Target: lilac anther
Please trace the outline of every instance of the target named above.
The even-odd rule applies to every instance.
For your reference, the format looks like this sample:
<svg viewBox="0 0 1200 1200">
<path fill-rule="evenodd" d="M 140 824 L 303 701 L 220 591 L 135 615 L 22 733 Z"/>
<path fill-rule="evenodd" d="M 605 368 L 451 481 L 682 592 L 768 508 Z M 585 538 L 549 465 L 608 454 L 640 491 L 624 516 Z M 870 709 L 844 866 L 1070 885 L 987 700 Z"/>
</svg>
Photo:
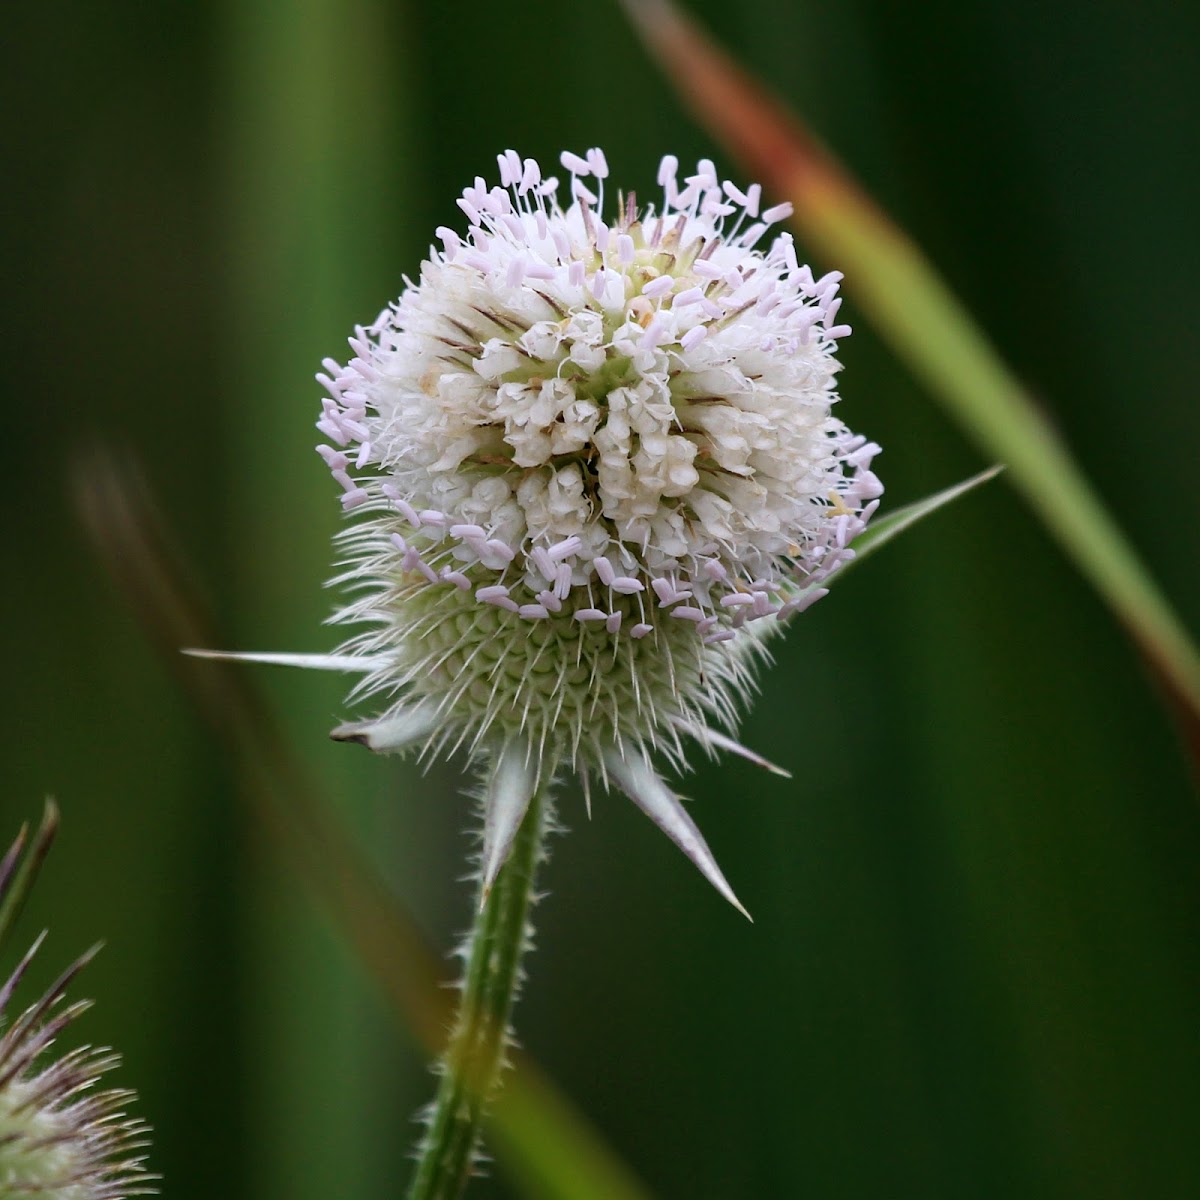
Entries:
<svg viewBox="0 0 1200 1200">
<path fill-rule="evenodd" d="M 441 577 L 444 582 L 451 583 L 460 590 L 466 591 L 470 589 L 471 585 L 470 581 L 466 575 L 459 571 L 447 568 L 444 568 L 441 573 Z"/>
<path fill-rule="evenodd" d="M 570 592 L 572 581 L 572 570 L 569 564 L 563 563 L 558 566 L 553 590 L 556 597 L 564 601 Z"/>
<path fill-rule="evenodd" d="M 645 590 L 645 585 L 636 578 L 628 576 L 614 576 L 610 582 L 610 586 L 614 592 L 626 595 L 636 594 Z"/>
<path fill-rule="evenodd" d="M 642 295 L 651 298 L 657 298 L 663 296 L 671 291 L 675 283 L 674 277 L 668 275 L 663 275 L 648 282 L 642 289 Z"/>
<path fill-rule="evenodd" d="M 587 160 L 569 151 L 563 151 L 560 155 L 560 162 L 565 169 L 578 176 L 586 176 L 590 174 L 592 169 Z"/>
<path fill-rule="evenodd" d="M 478 601 L 516 613 L 518 609 L 517 603 L 508 597 L 508 589 L 500 585 L 478 589 L 475 594 Z"/>
<path fill-rule="evenodd" d="M 485 555 L 493 561 L 499 561 L 503 566 L 512 562 L 516 555 L 515 551 L 506 543 L 499 539 L 488 539 L 480 549 L 481 555 Z"/>
</svg>

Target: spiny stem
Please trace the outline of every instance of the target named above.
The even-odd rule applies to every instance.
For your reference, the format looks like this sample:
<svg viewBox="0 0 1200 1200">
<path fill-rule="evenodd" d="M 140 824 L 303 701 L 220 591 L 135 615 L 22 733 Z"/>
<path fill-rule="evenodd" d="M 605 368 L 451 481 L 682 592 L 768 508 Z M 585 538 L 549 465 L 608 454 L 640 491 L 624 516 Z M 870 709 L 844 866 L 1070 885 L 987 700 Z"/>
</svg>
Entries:
<svg viewBox="0 0 1200 1200">
<path fill-rule="evenodd" d="M 528 943 L 528 920 L 537 865 L 542 857 L 549 815 L 548 784 L 536 791 L 514 840 L 511 853 L 485 903 L 478 909 L 469 938 L 469 949 L 459 1009 L 443 1063 L 443 1072 L 408 1200 L 458 1200 L 470 1177 L 484 1115 L 503 1068 L 509 1018 L 521 978 L 521 960 Z"/>
</svg>

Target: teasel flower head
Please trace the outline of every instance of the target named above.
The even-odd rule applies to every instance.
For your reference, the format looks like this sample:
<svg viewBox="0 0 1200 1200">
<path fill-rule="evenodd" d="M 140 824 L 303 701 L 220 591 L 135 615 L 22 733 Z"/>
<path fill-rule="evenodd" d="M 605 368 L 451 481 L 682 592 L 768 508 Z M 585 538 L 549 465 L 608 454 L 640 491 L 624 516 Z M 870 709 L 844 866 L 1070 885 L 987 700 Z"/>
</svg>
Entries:
<svg viewBox="0 0 1200 1200">
<path fill-rule="evenodd" d="M 676 158 L 663 158 L 658 177 L 662 200 L 643 208 L 631 193 L 606 206 L 608 166 L 601 150 L 561 156 L 565 185 L 510 150 L 499 157 L 499 187 L 477 178 L 457 202 L 469 223 L 465 233 L 442 227 L 419 276 L 369 326 L 356 329 L 347 363 L 325 360 L 321 454 L 342 490 L 341 503 L 354 522 L 340 535 L 343 563 L 335 582 L 350 597 L 334 620 L 358 628 L 334 658 L 307 662 L 362 671 L 356 695 L 383 702 L 381 716 L 334 732 L 384 752 L 414 746 L 427 756 L 464 746 L 491 762 L 484 877 L 494 876 L 539 775 L 562 766 L 618 784 L 676 840 L 727 897 L 734 899 L 703 839 L 652 763 L 652 755 L 681 768 L 686 740 L 749 754 L 729 738 L 772 636 L 819 597 L 878 503 L 882 488 L 869 466 L 878 449 L 834 416 L 837 341 L 851 331 L 839 321 L 838 272 L 815 279 L 786 233 L 770 233 L 791 207 L 763 207 L 760 187 L 722 182 L 707 159 L 681 179 Z"/>
<path fill-rule="evenodd" d="M 98 1080 L 120 1061 L 112 1051 L 84 1046 L 56 1056 L 53 1048 L 60 1035 L 91 1005 L 88 1001 L 66 1002 L 67 987 L 92 956 L 94 950 L 69 967 L 35 1003 L 13 1018 L 8 1010 L 18 986 L 41 944 L 40 937 L 0 988 L 0 1196 L 46 1200 L 116 1200 L 153 1193 L 154 1176 L 145 1171 L 143 1153 L 148 1127 L 139 1120 L 127 1118 L 123 1110 L 135 1094 L 126 1090 L 95 1090 Z M 0 912 L 9 917 L 17 905 L 11 902 L 10 889 L 20 892 L 30 875 L 17 867 L 25 839 L 23 834 L 0 863 Z M 0 920 L 0 932 L 8 923 Z"/>
</svg>

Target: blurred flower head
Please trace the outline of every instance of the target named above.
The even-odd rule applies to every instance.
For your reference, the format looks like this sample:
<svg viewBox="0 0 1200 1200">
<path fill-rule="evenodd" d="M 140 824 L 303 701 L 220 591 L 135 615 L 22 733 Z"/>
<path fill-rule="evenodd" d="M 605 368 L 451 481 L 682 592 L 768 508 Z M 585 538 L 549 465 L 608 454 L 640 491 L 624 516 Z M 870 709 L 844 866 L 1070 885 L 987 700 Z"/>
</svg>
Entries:
<svg viewBox="0 0 1200 1200">
<path fill-rule="evenodd" d="M 92 956 L 87 954 L 62 974 L 43 996 L 14 1019 L 8 1010 L 16 989 L 41 943 L 40 937 L 0 988 L 0 1197 L 38 1196 L 50 1200 L 115 1200 L 152 1193 L 154 1176 L 145 1173 L 142 1151 L 149 1128 L 121 1111 L 135 1095 L 128 1090 L 94 1090 L 99 1079 L 120 1061 L 112 1051 L 84 1046 L 56 1057 L 51 1053 L 54 1043 L 75 1019 L 90 1007 L 90 1002 L 65 1003 L 66 987 Z M 28 857 L 32 868 L 18 866 L 24 844 L 24 831 L 0 863 L 0 915 L 8 919 L 23 901 L 24 893 L 52 836 L 56 816 L 50 815 Z M 8 920 L 0 920 L 0 935 L 7 931 Z"/>
<path fill-rule="evenodd" d="M 381 717 L 337 731 L 381 751 L 416 746 L 429 755 L 462 746 L 491 755 L 517 810 L 541 774 L 564 764 L 617 781 L 686 848 L 704 843 L 649 762 L 655 751 L 682 766 L 685 739 L 741 751 L 728 737 L 771 633 L 818 598 L 877 504 L 882 488 L 869 466 L 877 448 L 834 417 L 837 340 L 850 331 L 838 321 L 838 272 L 814 280 L 786 233 L 768 234 L 790 207 L 762 208 L 761 189 L 722 182 L 707 159 L 681 181 L 674 157 L 661 161 L 657 206 L 620 193 L 606 210 L 607 162 L 595 148 L 582 157 L 564 152 L 567 188 L 510 150 L 499 157 L 499 187 L 477 178 L 458 202 L 469 223 L 465 236 L 443 227 L 417 281 L 352 340 L 347 364 L 326 360 L 320 452 L 343 490 L 342 505 L 358 519 L 340 536 L 344 559 L 336 581 L 351 597 L 334 620 L 361 628 L 328 663 L 363 671 L 357 694 L 387 701 Z"/>
</svg>

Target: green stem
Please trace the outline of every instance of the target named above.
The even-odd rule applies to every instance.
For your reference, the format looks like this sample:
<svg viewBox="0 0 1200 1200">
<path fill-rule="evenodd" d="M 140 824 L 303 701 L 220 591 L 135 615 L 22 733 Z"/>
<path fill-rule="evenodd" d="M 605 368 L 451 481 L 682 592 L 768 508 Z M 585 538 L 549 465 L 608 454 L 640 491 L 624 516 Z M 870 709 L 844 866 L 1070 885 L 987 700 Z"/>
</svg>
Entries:
<svg viewBox="0 0 1200 1200">
<path fill-rule="evenodd" d="M 469 936 L 469 949 L 459 1009 L 443 1062 L 443 1073 L 408 1200 L 455 1200 L 462 1195 L 471 1173 L 485 1111 L 495 1091 L 504 1062 L 509 1019 L 521 977 L 521 960 L 528 943 L 528 919 L 537 865 L 542 858 L 548 821 L 549 803 L 545 785 L 535 793 L 514 840 L 511 853 L 485 903 L 478 911 Z"/>
</svg>

